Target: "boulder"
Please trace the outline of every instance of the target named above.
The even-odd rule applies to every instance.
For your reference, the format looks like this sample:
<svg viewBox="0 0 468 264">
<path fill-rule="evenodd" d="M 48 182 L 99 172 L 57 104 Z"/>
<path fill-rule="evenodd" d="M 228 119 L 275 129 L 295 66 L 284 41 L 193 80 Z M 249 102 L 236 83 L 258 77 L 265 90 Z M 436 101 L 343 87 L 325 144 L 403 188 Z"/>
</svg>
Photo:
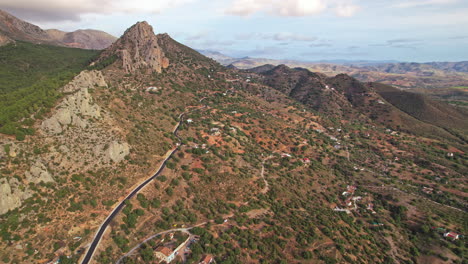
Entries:
<svg viewBox="0 0 468 264">
<path fill-rule="evenodd" d="M 41 125 L 41 129 L 45 132 L 49 134 L 58 134 L 62 132 L 62 128 L 59 122 L 55 116 L 53 116 L 49 118 L 44 120 Z"/>
<path fill-rule="evenodd" d="M 6 179 L 0 179 L 0 215 L 1 215 L 20 206 L 21 206 L 21 200 L 19 196 L 14 194 L 11 187 L 9 183 Z"/>
<path fill-rule="evenodd" d="M 123 142 L 125 143 L 120 143 L 117 141 L 113 141 L 108 144 L 105 144 L 97 145 L 94 150 L 95 156 L 100 157 L 102 157 L 104 162 L 109 162 L 111 161 L 115 163 L 121 162 L 130 152 L 130 148 L 128 144 L 129 143 Z"/>
<path fill-rule="evenodd" d="M 29 171 L 25 173 L 26 179 L 30 182 L 38 183 L 43 182 L 45 183 L 50 182 L 54 182 L 54 181 L 51 175 L 48 171 L 46 167 L 41 161 L 37 160 L 35 164 L 32 165 L 30 171 Z"/>
<path fill-rule="evenodd" d="M 128 144 L 126 143 L 118 143 L 117 141 L 113 141 L 110 145 L 108 151 L 108 155 L 111 160 L 116 163 L 120 162 L 121 161 L 130 153 L 130 149 Z"/>
<path fill-rule="evenodd" d="M 56 112 L 55 116 L 58 122 L 62 125 L 68 125 L 72 122 L 70 110 L 67 108 L 61 108 Z"/>
</svg>

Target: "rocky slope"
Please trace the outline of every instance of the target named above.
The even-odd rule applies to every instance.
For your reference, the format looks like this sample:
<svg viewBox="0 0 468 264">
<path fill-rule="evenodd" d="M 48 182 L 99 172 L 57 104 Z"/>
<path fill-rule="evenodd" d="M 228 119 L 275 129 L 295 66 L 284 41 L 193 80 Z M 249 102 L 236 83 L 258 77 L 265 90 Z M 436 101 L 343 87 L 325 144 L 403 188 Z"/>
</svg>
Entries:
<svg viewBox="0 0 468 264">
<path fill-rule="evenodd" d="M 46 31 L 37 26 L 19 19 L 4 11 L 0 9 L 0 31 L 7 36 L 12 39 L 38 43 L 59 44 L 58 42 L 51 39 L 50 38 Z"/>
<path fill-rule="evenodd" d="M 64 32 L 56 29 L 44 30 L 37 26 L 17 18 L 7 12 L 0 10 L 0 46 L 6 44 L 5 38 L 7 37 L 13 40 L 18 40 L 40 44 L 46 44 L 71 47 L 85 49 L 91 49 L 100 50 L 108 47 L 117 38 L 107 33 L 101 31 L 89 29 L 85 30 L 78 30 L 71 32 Z"/>
<path fill-rule="evenodd" d="M 154 34 L 153 29 L 147 22 L 139 22 L 125 31 L 122 37 L 120 38 L 102 53 L 99 60 L 104 60 L 112 56 L 116 55 L 121 63 L 121 67 L 128 73 L 133 73 L 139 69 L 143 69 L 156 72 L 161 73 L 163 69 L 169 67 L 169 60 L 165 56 L 159 44 L 158 37 Z"/>
<path fill-rule="evenodd" d="M 21 206 L 23 201 L 30 197 L 31 191 L 28 187 L 29 183 L 40 184 L 55 182 L 58 176 L 57 171 L 84 171 L 98 167 L 102 168 L 111 163 L 115 164 L 121 162 L 130 152 L 130 147 L 122 138 L 117 130 L 111 130 L 113 119 L 98 106 L 89 91 L 98 87 L 108 87 L 101 72 L 95 71 L 83 71 L 68 84 L 61 89 L 66 94 L 59 104 L 53 109 L 52 114 L 41 122 L 39 134 L 34 140 L 51 146 L 45 155 L 37 155 L 20 169 L 24 174 L 20 181 L 14 177 L 8 180 L 2 179 L 0 202 L 1 206 L 0 215 Z M 30 151 L 31 146 L 27 144 L 17 144 L 5 138 L 1 145 L 8 146 L 8 153 L 3 153 L 4 157 L 15 158 L 18 154 Z M 80 153 L 75 151 L 81 149 Z"/>
</svg>

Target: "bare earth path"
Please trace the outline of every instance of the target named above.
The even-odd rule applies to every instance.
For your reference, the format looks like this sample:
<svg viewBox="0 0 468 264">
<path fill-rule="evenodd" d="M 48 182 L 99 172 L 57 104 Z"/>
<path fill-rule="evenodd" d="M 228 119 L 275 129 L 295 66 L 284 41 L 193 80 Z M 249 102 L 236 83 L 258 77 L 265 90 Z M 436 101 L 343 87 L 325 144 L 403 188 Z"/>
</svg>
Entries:
<svg viewBox="0 0 468 264">
<path fill-rule="evenodd" d="M 266 194 L 269 190 L 269 184 L 264 175 L 265 170 L 265 166 L 264 165 L 266 161 L 267 160 L 273 157 L 271 155 L 266 158 L 264 158 L 262 162 L 262 166 L 260 175 L 264 182 L 265 186 L 261 192 L 262 194 Z"/>
</svg>

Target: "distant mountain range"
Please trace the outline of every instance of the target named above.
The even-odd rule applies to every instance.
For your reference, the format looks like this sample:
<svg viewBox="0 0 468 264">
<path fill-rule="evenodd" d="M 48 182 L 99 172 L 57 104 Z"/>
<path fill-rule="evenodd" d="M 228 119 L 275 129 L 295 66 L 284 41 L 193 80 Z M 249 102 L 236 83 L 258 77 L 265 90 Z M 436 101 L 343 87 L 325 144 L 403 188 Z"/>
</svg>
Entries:
<svg viewBox="0 0 468 264">
<path fill-rule="evenodd" d="M 0 10 L 0 46 L 7 44 L 16 40 L 30 42 L 38 44 L 41 43 L 62 46 L 72 47 L 84 49 L 90 49 L 101 50 L 111 45 L 117 38 L 103 31 L 89 29 L 83 30 L 78 30 L 71 32 L 65 32 L 55 29 L 44 30 L 37 26 L 19 19 L 12 15 L 4 11 Z"/>
<path fill-rule="evenodd" d="M 399 63 L 399 61 L 393 60 L 344 60 L 346 59 L 330 60 L 311 61 L 307 62 L 305 61 L 291 60 L 280 60 L 264 58 L 253 58 L 248 56 L 239 58 L 229 56 L 217 51 L 209 50 L 196 50 L 206 56 L 216 60 L 220 63 L 224 65 L 232 64 L 238 68 L 243 69 L 247 68 L 251 64 L 273 64 L 277 65 L 284 64 L 319 64 L 324 63 L 328 64 L 349 65 L 372 65 L 388 63 Z M 242 65 L 245 64 L 245 66 Z"/>
<path fill-rule="evenodd" d="M 367 61 L 363 60 L 357 61 L 340 60 L 312 62 L 307 62 L 292 60 L 279 60 L 260 58 L 252 58 L 248 57 L 240 58 L 232 58 L 216 51 L 198 50 L 203 54 L 215 60 L 224 65 L 241 69 L 249 69 L 264 65 L 270 65 L 275 66 L 283 64 L 294 68 L 298 67 L 307 69 L 313 72 L 319 72 L 330 76 L 334 76 L 341 73 L 345 73 L 362 81 L 367 82 L 379 82 L 396 86 L 402 88 L 444 88 L 456 86 L 468 86 L 468 61 L 456 62 L 442 62 L 414 63 L 390 61 Z"/>
</svg>

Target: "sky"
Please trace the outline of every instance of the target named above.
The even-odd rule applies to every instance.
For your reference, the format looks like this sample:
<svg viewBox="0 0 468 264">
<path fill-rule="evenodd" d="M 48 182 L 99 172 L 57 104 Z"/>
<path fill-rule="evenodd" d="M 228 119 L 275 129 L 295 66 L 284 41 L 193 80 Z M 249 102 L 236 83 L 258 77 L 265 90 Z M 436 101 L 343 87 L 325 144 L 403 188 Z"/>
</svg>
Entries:
<svg viewBox="0 0 468 264">
<path fill-rule="evenodd" d="M 441 61 L 459 61 L 468 60 L 468 0 L 72 0 L 0 0 L 0 8 L 22 19 L 47 29 L 52 28 L 68 31 L 91 28 L 105 31 L 119 38 L 128 27 L 139 21 L 146 21 L 153 26 L 155 33 L 167 33 L 180 42 L 193 48 L 215 51 L 234 57 L 251 57 L 308 61 L 333 60 L 390 60 L 418 62 Z"/>
</svg>

